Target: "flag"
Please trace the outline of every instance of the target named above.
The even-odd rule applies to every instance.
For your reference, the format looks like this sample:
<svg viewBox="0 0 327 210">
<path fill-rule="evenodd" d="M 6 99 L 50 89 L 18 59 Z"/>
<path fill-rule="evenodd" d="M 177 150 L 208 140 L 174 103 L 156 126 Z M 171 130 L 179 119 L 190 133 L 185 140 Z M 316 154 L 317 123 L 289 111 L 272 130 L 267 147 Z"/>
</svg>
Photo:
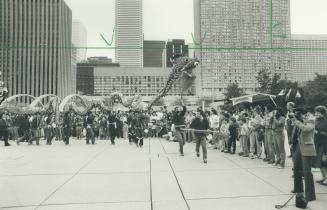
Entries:
<svg viewBox="0 0 327 210">
<path fill-rule="evenodd" d="M 301 98 L 302 97 L 299 91 L 297 91 L 295 98 Z"/>
<path fill-rule="evenodd" d="M 286 96 L 287 101 L 290 97 L 290 95 L 292 91 L 292 89 L 290 89 Z"/>
<path fill-rule="evenodd" d="M 282 89 L 278 95 L 281 96 L 285 95 L 286 94 L 286 90 L 284 89 Z"/>
</svg>

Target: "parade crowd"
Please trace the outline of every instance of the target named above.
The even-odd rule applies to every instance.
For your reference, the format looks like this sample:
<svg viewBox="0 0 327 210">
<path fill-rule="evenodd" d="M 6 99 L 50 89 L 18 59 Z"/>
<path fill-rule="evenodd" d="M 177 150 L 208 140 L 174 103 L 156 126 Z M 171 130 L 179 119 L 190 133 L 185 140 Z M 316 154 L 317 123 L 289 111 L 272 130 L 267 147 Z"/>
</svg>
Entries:
<svg viewBox="0 0 327 210">
<path fill-rule="evenodd" d="M 291 101 L 287 105 L 287 112 L 273 106 L 269 104 L 265 106 L 257 106 L 230 113 L 213 109 L 204 111 L 200 108 L 194 111 L 187 110 L 185 106 L 178 106 L 172 111 L 167 111 L 167 107 L 163 107 L 158 111 L 145 112 L 139 111 L 108 111 L 89 112 L 83 116 L 77 114 L 70 110 L 59 116 L 55 116 L 54 113 L 25 115 L 15 115 L 5 112 L 1 114 L 0 125 L 0 136 L 4 141 L 6 146 L 10 146 L 8 139 L 15 141 L 18 145 L 23 142 L 32 145 L 35 140 L 36 145 L 40 145 L 40 140 L 44 139 L 47 145 L 51 145 L 53 141 L 62 141 L 68 146 L 72 135 L 78 140 L 86 138 L 86 144 L 95 144 L 97 139 L 105 141 L 109 139 L 111 144 L 115 145 L 116 139 L 125 139 L 138 147 L 143 147 L 143 138 L 156 137 L 178 142 L 180 155 L 184 156 L 183 145 L 187 142 L 195 142 L 196 155 L 200 158 L 200 146 L 202 150 L 203 162 L 207 164 L 207 144 L 211 148 L 233 155 L 237 152 L 241 157 L 253 159 L 261 159 L 269 164 L 273 165 L 278 169 L 284 169 L 286 157 L 285 142 L 287 138 L 293 163 L 294 177 L 295 184 L 293 192 L 303 192 L 302 175 L 305 179 L 307 201 L 315 200 L 315 193 L 311 168 L 320 168 L 323 179 L 316 181 L 323 185 L 327 185 L 327 167 L 325 159 L 327 152 L 327 109 L 323 106 L 319 106 L 312 110 L 296 107 Z"/>
</svg>

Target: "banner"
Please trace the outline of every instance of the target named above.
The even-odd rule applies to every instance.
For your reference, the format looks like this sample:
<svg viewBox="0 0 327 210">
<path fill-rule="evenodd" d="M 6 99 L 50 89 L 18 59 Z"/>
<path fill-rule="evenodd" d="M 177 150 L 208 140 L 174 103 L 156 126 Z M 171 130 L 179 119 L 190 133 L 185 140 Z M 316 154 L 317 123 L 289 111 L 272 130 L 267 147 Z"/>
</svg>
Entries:
<svg viewBox="0 0 327 210">
<path fill-rule="evenodd" d="M 251 96 L 237 97 L 239 98 L 232 99 L 233 105 L 233 106 L 236 105 L 240 103 L 247 102 L 252 103 L 253 101 L 253 97 L 251 94 Z"/>
</svg>

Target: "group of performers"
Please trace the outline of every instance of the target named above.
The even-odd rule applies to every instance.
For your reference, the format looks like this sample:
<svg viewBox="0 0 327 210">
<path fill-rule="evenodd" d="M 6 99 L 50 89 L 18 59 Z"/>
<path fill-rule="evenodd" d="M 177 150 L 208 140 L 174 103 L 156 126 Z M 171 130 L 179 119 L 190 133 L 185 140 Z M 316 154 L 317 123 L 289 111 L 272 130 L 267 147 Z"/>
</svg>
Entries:
<svg viewBox="0 0 327 210">
<path fill-rule="evenodd" d="M 95 144 L 96 135 L 102 140 L 110 139 L 112 145 L 115 145 L 115 139 L 128 136 L 129 142 L 134 143 L 141 147 L 143 146 L 143 134 L 146 127 L 146 120 L 145 113 L 137 111 L 133 111 L 126 113 L 118 111 L 118 112 L 111 111 L 107 112 L 103 112 L 95 114 L 90 111 L 83 115 L 76 114 L 72 109 L 62 114 L 57 120 L 55 113 L 48 113 L 42 114 L 38 112 L 30 115 L 29 114 L 21 115 L 13 115 L 6 112 L 3 113 L 0 121 L 0 132 L 5 142 L 5 146 L 10 146 L 8 139 L 15 140 L 18 145 L 22 142 L 26 142 L 31 146 L 35 140 L 36 145 L 40 145 L 40 140 L 43 135 L 46 145 L 52 145 L 53 139 L 62 140 L 67 145 L 69 145 L 71 136 L 74 135 L 77 139 L 81 139 L 84 132 L 86 139 L 86 144 Z"/>
<path fill-rule="evenodd" d="M 185 143 L 184 130 L 186 128 L 185 123 L 186 106 L 177 106 L 172 112 L 167 111 L 167 107 L 163 107 L 160 111 L 156 112 L 138 111 L 130 111 L 126 112 L 118 111 L 98 111 L 96 113 L 89 111 L 84 115 L 80 115 L 71 109 L 57 116 L 55 112 L 43 113 L 37 112 L 33 114 L 11 114 L 6 111 L 1 114 L 0 125 L 0 135 L 2 136 L 6 146 L 10 146 L 8 139 L 14 140 L 19 146 L 23 141 L 33 146 L 33 144 L 40 145 L 40 140 L 43 136 L 46 145 L 52 145 L 53 140 L 62 140 L 66 145 L 70 145 L 70 138 L 73 136 L 80 140 L 84 135 L 86 139 L 86 144 L 96 144 L 96 136 L 101 140 L 110 139 L 112 145 L 115 145 L 115 138 L 127 138 L 130 144 L 134 144 L 138 147 L 143 147 L 145 137 L 149 137 L 152 132 L 152 137 L 161 137 L 174 129 L 175 140 L 179 142 L 179 151 L 182 156 L 184 155 L 183 147 Z M 205 130 L 209 129 L 209 122 L 202 110 L 198 109 L 196 116 L 202 121 L 194 121 L 191 126 L 195 129 L 200 130 Z M 207 162 L 205 144 L 206 132 L 195 132 L 194 138 L 197 139 L 197 153 L 199 156 L 199 148 L 202 144 L 204 156 L 204 162 Z"/>
</svg>

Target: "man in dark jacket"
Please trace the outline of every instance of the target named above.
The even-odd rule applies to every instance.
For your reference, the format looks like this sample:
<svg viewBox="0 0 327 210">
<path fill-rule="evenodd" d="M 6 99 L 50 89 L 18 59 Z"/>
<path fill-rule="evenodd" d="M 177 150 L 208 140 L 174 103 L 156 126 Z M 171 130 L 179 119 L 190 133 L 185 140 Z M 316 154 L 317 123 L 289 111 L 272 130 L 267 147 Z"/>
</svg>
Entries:
<svg viewBox="0 0 327 210">
<path fill-rule="evenodd" d="M 200 145 L 201 145 L 203 153 L 203 159 L 204 163 L 207 163 L 207 156 L 206 139 L 206 135 L 210 132 L 209 129 L 209 122 L 204 112 L 199 108 L 197 110 L 195 119 L 192 122 L 190 126 L 194 131 L 196 142 L 196 149 L 197 157 L 200 157 L 199 148 L 200 150 Z"/>
<path fill-rule="evenodd" d="M 108 122 L 109 124 L 109 131 L 111 143 L 113 145 L 115 145 L 115 139 L 117 135 L 117 122 L 118 120 L 115 113 L 111 112 L 109 112 Z"/>
<path fill-rule="evenodd" d="M 69 111 L 64 114 L 63 125 L 63 137 L 64 135 L 63 139 L 65 144 L 68 145 L 69 145 L 69 139 L 71 135 L 72 125 L 73 121 L 72 123 L 72 119 L 71 112 Z"/>
<path fill-rule="evenodd" d="M 230 124 L 228 129 L 230 134 L 228 144 L 228 152 L 231 154 L 235 154 L 236 150 L 236 142 L 238 135 L 238 125 L 235 117 L 232 117 L 230 120 Z"/>
<path fill-rule="evenodd" d="M 184 118 L 187 109 L 186 108 L 184 105 L 181 109 L 181 107 L 177 107 L 175 108 L 175 112 L 173 116 L 172 123 L 174 124 L 175 128 L 175 134 L 177 141 L 178 139 L 179 145 L 179 151 L 182 157 L 183 155 L 184 157 L 183 149 L 183 145 L 184 147 L 185 142 L 183 138 L 181 129 L 186 127 L 185 122 L 185 116 Z"/>
<path fill-rule="evenodd" d="M 86 117 L 85 121 L 86 133 L 86 144 L 90 144 L 89 142 L 91 138 L 92 144 L 95 144 L 95 140 L 94 129 L 93 131 L 94 127 L 94 117 L 92 113 L 93 112 L 89 112 L 87 116 Z"/>
<path fill-rule="evenodd" d="M 4 137 L 4 142 L 5 146 L 11 146 L 8 142 L 8 133 L 9 135 L 8 129 L 7 118 L 6 113 L 2 113 L 1 115 L 0 124 L 0 138 Z"/>
</svg>

